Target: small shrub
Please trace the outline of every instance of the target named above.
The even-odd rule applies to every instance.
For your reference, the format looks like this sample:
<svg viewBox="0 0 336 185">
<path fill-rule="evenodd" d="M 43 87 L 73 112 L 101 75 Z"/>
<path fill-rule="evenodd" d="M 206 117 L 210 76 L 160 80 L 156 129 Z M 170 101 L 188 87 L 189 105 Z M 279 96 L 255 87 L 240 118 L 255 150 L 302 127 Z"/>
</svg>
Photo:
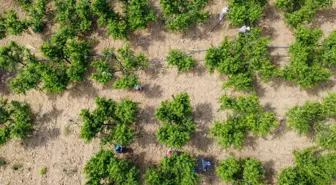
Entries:
<svg viewBox="0 0 336 185">
<path fill-rule="evenodd" d="M 196 64 L 196 60 L 194 60 L 191 56 L 187 56 L 182 52 L 178 50 L 174 49 L 169 51 L 168 56 L 166 59 L 169 65 L 173 65 L 176 66 L 179 72 L 185 72 L 191 70 Z"/>
<path fill-rule="evenodd" d="M 0 157 L 0 167 L 7 165 L 7 162 L 4 158 Z"/>
<path fill-rule="evenodd" d="M 42 176 L 46 174 L 48 170 L 48 168 L 46 167 L 42 167 L 40 170 L 40 175 L 42 175 Z"/>
<path fill-rule="evenodd" d="M 14 165 L 13 163 L 12 169 L 16 171 L 22 168 L 23 166 L 23 164 L 19 163 L 15 163 Z"/>
</svg>

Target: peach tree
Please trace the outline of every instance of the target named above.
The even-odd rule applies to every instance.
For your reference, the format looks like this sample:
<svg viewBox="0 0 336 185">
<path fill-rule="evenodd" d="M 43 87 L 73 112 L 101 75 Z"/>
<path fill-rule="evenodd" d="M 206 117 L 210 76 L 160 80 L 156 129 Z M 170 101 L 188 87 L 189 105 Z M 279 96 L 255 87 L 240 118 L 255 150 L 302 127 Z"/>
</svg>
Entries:
<svg viewBox="0 0 336 185">
<path fill-rule="evenodd" d="M 199 180 L 199 175 L 193 171 L 196 166 L 196 161 L 193 157 L 186 153 L 178 153 L 180 154 L 173 153 L 172 157 L 164 157 L 158 166 L 153 168 L 149 168 L 146 172 L 145 179 L 147 184 L 152 185 L 160 185 L 164 184 L 177 185 L 194 185 L 198 184 Z"/>
<path fill-rule="evenodd" d="M 187 93 L 182 93 L 174 96 L 172 101 L 164 100 L 161 104 L 159 108 L 155 111 L 155 117 L 164 124 L 158 129 L 157 135 L 157 139 L 162 143 L 168 146 L 173 147 L 180 148 L 186 143 L 190 140 L 190 136 L 195 130 L 196 126 L 192 116 L 192 108 L 189 97 Z"/>
<path fill-rule="evenodd" d="M 241 96 L 237 97 L 232 97 L 227 95 L 223 95 L 220 100 L 222 110 L 232 110 L 233 112 L 226 121 L 222 122 L 218 121 L 215 121 L 213 126 L 210 131 L 211 134 L 220 145 L 225 148 L 232 146 L 236 148 L 241 148 L 243 144 L 248 131 L 251 131 L 254 136 L 258 137 L 266 135 L 274 128 L 279 124 L 275 117 L 274 113 L 263 110 L 262 106 L 260 105 L 258 97 L 254 95 Z"/>
<path fill-rule="evenodd" d="M 17 101 L 12 101 L 9 103 L 7 99 L 1 99 L 0 102 L 0 144 L 3 144 L 9 140 L 13 138 L 19 138 L 23 139 L 27 137 L 32 134 L 33 130 L 33 123 L 32 112 L 30 107 L 28 104 L 19 102 Z"/>
<path fill-rule="evenodd" d="M 132 125 L 136 120 L 136 116 L 138 107 L 136 103 L 126 99 L 121 100 L 119 104 L 113 100 L 99 97 L 96 100 L 96 106 L 97 106 L 94 110 L 90 111 L 87 109 L 82 109 L 80 115 L 82 119 L 83 123 L 80 134 L 81 138 L 88 142 L 97 137 L 102 138 L 102 143 L 109 143 L 113 142 L 120 145 L 124 146 L 130 144 L 135 134 Z"/>
<path fill-rule="evenodd" d="M 190 56 L 185 55 L 184 53 L 179 50 L 175 49 L 171 49 L 173 50 L 170 50 L 167 57 L 166 56 L 166 60 L 168 64 L 169 65 L 176 66 L 179 72 L 183 72 L 190 71 L 196 64 L 196 60 L 194 59 Z"/>
<path fill-rule="evenodd" d="M 85 184 L 88 185 L 99 185 L 108 184 L 129 185 L 140 185 L 139 177 L 139 170 L 135 166 L 135 165 L 128 161 L 124 159 L 119 159 L 115 157 L 112 151 L 108 150 L 101 150 L 88 160 L 85 165 L 83 171 L 85 175 L 87 180 Z"/>
<path fill-rule="evenodd" d="M 264 8 L 267 4 L 267 0 L 229 0 L 229 4 L 230 10 L 228 14 L 228 17 L 230 21 L 233 26 L 254 25 L 254 23 L 260 19 L 263 15 Z"/>
</svg>

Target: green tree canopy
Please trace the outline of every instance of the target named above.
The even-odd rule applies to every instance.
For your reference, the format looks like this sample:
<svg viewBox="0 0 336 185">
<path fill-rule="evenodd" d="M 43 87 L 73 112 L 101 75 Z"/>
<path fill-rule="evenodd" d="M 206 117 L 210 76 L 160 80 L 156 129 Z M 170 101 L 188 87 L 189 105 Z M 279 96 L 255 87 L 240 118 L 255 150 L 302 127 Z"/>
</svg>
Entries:
<svg viewBox="0 0 336 185">
<path fill-rule="evenodd" d="M 187 56 L 182 52 L 181 51 L 176 49 L 171 49 L 173 50 L 170 50 L 166 59 L 169 65 L 176 66 L 179 72 L 185 72 L 191 70 L 196 64 L 196 60 L 191 57 L 192 56 Z"/>
<path fill-rule="evenodd" d="M 309 148 L 302 151 L 294 151 L 295 161 L 296 162 L 295 166 L 286 168 L 282 170 L 278 178 L 278 185 L 295 185 L 299 184 L 306 185 L 321 185 L 332 184 L 336 176 L 336 155 L 332 153 L 322 154 L 317 150 L 313 148 Z"/>
<path fill-rule="evenodd" d="M 253 158 L 248 158 L 238 159 L 234 157 L 230 157 L 220 162 L 218 166 L 216 171 L 218 176 L 224 181 L 228 183 L 232 183 L 237 182 L 238 184 L 255 185 L 260 185 L 264 184 L 263 181 L 265 177 L 264 171 L 265 173 L 265 171 L 261 162 Z"/>
<path fill-rule="evenodd" d="M 193 157 L 186 153 L 181 153 L 177 154 L 175 153 L 170 157 L 165 157 L 156 168 L 151 168 L 147 170 L 145 177 L 147 184 L 152 185 L 161 185 L 165 184 L 174 185 L 194 185 L 198 184 L 199 178 L 198 174 L 193 171 L 196 166 L 196 161 Z"/>
<path fill-rule="evenodd" d="M 135 166 L 135 165 L 126 160 L 116 158 L 113 153 L 109 150 L 101 150 L 97 153 L 89 160 L 86 163 L 83 171 L 87 179 L 86 185 L 101 185 L 108 184 L 129 185 L 140 185 L 139 177 L 139 170 Z"/>
<path fill-rule="evenodd" d="M 218 47 L 210 47 L 206 54 L 205 60 L 210 72 L 216 70 L 223 74 L 229 75 L 228 81 L 224 85 L 224 87 L 233 87 L 234 90 L 251 90 L 253 86 L 253 82 L 254 76 L 257 72 L 261 75 L 262 80 L 266 81 L 272 77 L 279 75 L 277 68 L 272 63 L 268 54 L 267 47 L 269 40 L 265 37 L 261 37 L 261 29 L 253 28 L 249 36 L 247 33 L 241 34 L 238 35 L 235 40 L 229 41 L 227 37 L 224 40 Z"/>
<path fill-rule="evenodd" d="M 208 19 L 209 15 L 209 13 L 205 11 L 201 10 L 207 5 L 208 1 L 209 0 L 195 0 L 191 1 L 179 0 L 160 0 L 160 2 L 162 9 L 165 22 L 167 28 L 172 31 L 184 31 L 188 30 L 191 26 L 197 23 L 201 23 Z"/>
<path fill-rule="evenodd" d="M 289 0 L 277 0 L 276 2 L 276 6 L 285 13 L 285 18 L 287 23 L 293 27 L 297 27 L 305 23 L 312 21 L 315 16 L 317 11 L 324 8 L 331 7 L 333 1 L 331 0 L 295 0 L 297 1 Z"/>
<path fill-rule="evenodd" d="M 7 141 L 13 138 L 19 138 L 23 139 L 32 134 L 33 130 L 33 125 L 32 112 L 29 105 L 25 103 L 23 103 L 16 101 L 11 101 L 9 104 L 7 99 L 1 99 L 0 102 L 0 144 L 4 144 Z"/>
<path fill-rule="evenodd" d="M 246 135 L 248 131 L 252 131 L 253 135 L 257 137 L 266 135 L 279 124 L 276 119 L 275 114 L 271 112 L 263 111 L 263 109 L 259 102 L 258 96 L 252 95 L 242 96 L 236 97 L 232 97 L 224 94 L 220 100 L 222 110 L 232 110 L 233 112 L 228 118 L 227 120 L 223 122 L 215 121 L 210 131 L 211 135 L 216 139 L 219 144 L 225 148 L 232 146 L 238 148 L 242 147 Z"/>
<path fill-rule="evenodd" d="M 264 14 L 263 13 L 264 8 L 267 3 L 267 0 L 229 0 L 229 4 L 230 10 L 228 14 L 228 17 L 230 21 L 233 26 L 254 25 L 254 23 L 260 19 Z"/>
<path fill-rule="evenodd" d="M 136 103 L 132 102 L 131 100 L 123 99 L 118 103 L 111 99 L 107 99 L 102 97 L 96 98 L 96 106 L 97 106 L 94 110 L 90 111 L 87 109 L 82 109 L 80 115 L 83 121 L 83 125 L 81 129 L 80 137 L 87 142 L 89 142 L 94 138 L 98 137 L 102 138 L 103 143 L 112 142 L 122 145 L 129 145 L 133 138 L 135 134 L 132 125 L 136 120 L 136 115 L 138 107 Z"/>
<path fill-rule="evenodd" d="M 195 130 L 196 126 L 193 120 L 192 115 L 192 109 L 189 97 L 187 93 L 183 93 L 175 96 L 173 100 L 171 101 L 166 100 L 161 103 L 160 107 L 156 110 L 155 115 L 158 120 L 163 122 L 163 126 L 158 129 L 157 136 L 158 140 L 162 143 L 171 147 L 181 148 L 184 144 L 190 140 L 190 136 Z"/>
</svg>

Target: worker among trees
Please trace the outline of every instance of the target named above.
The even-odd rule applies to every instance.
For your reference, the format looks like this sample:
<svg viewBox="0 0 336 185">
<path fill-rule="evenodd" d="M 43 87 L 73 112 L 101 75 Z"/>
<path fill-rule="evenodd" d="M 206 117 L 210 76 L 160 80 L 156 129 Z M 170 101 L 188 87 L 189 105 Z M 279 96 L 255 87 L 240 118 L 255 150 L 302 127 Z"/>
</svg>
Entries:
<svg viewBox="0 0 336 185">
<path fill-rule="evenodd" d="M 243 26 L 239 29 L 239 33 L 245 33 L 249 34 L 250 30 L 250 27 L 245 25 Z"/>
<path fill-rule="evenodd" d="M 222 21 L 223 20 L 225 15 L 229 12 L 230 9 L 228 7 L 224 7 L 219 15 L 219 21 Z"/>
<path fill-rule="evenodd" d="M 134 87 L 136 91 L 142 92 L 143 90 L 142 86 L 140 84 L 136 84 L 138 85 L 134 85 L 136 86 Z"/>
</svg>

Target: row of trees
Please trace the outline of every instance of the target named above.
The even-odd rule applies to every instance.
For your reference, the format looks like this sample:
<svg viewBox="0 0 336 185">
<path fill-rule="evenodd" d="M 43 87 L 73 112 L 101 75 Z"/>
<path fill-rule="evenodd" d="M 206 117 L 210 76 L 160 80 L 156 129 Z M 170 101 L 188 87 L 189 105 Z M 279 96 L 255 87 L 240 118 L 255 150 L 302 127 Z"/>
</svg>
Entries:
<svg viewBox="0 0 336 185">
<path fill-rule="evenodd" d="M 29 105 L 25 103 L 23 103 L 16 101 L 12 101 L 10 102 L 6 99 L 1 99 L 0 102 L 0 144 L 3 144 L 9 140 L 13 138 L 19 138 L 23 139 L 32 134 L 33 130 L 33 117 L 31 109 Z"/>
<path fill-rule="evenodd" d="M 285 13 L 286 22 L 290 25 L 294 27 L 297 27 L 305 23 L 312 21 L 315 16 L 317 11 L 321 9 L 327 8 L 332 6 L 333 0 L 300 0 L 296 1 L 288 0 L 277 0 L 276 2 L 276 6 Z"/>
<path fill-rule="evenodd" d="M 232 110 L 232 114 L 229 115 L 227 120 L 223 122 L 215 121 L 210 131 L 211 134 L 217 141 L 222 147 L 227 148 L 232 146 L 236 148 L 240 148 L 243 146 L 245 137 L 246 137 L 248 131 L 251 131 L 255 137 L 258 137 L 266 135 L 274 128 L 279 124 L 273 112 L 264 111 L 261 105 L 260 105 L 258 97 L 252 94 L 245 96 L 234 97 L 226 95 L 222 96 L 220 100 L 222 110 Z"/>
<path fill-rule="evenodd" d="M 332 118 L 336 116 L 336 93 L 330 93 L 325 97 L 323 98 L 322 102 L 307 102 L 301 106 L 296 106 L 288 110 L 286 114 L 287 120 L 290 126 L 296 130 L 301 134 L 307 135 L 313 133 L 317 138 L 318 143 L 323 147 L 331 149 L 336 149 L 336 126 L 328 122 L 328 118 Z"/>
</svg>

